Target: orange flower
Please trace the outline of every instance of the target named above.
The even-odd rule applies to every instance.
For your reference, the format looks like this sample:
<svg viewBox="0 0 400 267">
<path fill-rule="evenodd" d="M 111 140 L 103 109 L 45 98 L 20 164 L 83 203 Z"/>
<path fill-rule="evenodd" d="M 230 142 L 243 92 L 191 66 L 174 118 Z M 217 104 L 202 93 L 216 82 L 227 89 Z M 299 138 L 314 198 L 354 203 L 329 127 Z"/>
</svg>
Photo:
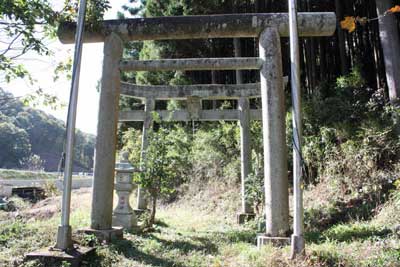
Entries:
<svg viewBox="0 0 400 267">
<path fill-rule="evenodd" d="M 393 7 L 388 10 L 387 12 L 392 13 L 399 13 L 400 11 L 400 5 L 397 5 Z"/>
<path fill-rule="evenodd" d="M 340 22 L 341 28 L 350 31 L 348 32 L 353 32 L 356 28 L 356 19 L 354 17 L 350 16 L 346 16 L 343 21 Z"/>
</svg>

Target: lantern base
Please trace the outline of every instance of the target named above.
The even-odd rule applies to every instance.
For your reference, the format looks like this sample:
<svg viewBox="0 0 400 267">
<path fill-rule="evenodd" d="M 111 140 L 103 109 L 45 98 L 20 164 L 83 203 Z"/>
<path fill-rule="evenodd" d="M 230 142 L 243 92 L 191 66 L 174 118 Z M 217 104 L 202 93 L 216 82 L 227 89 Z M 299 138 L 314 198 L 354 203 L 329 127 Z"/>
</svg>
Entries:
<svg viewBox="0 0 400 267">
<path fill-rule="evenodd" d="M 96 236 L 96 237 L 100 242 L 104 242 L 108 243 L 116 239 L 123 239 L 123 227 L 113 227 L 110 229 L 101 230 L 89 228 L 80 229 L 76 232 Z"/>
<path fill-rule="evenodd" d="M 135 213 L 133 212 L 131 213 L 125 214 L 114 213 L 113 218 L 113 226 L 117 226 L 116 227 L 120 226 L 129 231 L 135 230 L 137 227 L 137 218 Z"/>
</svg>

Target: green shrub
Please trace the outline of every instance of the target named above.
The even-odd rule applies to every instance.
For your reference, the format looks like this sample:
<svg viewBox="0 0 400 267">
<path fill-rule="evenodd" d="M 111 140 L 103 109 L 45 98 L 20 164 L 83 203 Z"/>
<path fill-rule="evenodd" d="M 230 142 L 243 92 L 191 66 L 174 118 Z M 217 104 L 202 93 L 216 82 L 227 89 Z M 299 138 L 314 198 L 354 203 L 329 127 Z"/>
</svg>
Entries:
<svg viewBox="0 0 400 267">
<path fill-rule="evenodd" d="M 228 175 L 232 177 L 233 174 L 237 179 L 240 175 L 234 174 L 235 170 L 239 172 L 239 164 L 240 152 L 238 144 L 239 140 L 239 130 L 236 123 L 226 122 L 220 122 L 216 123 L 206 123 L 201 125 L 201 128 L 194 132 L 192 155 L 194 175 L 195 179 L 206 180 L 213 178 L 224 177 Z"/>
<path fill-rule="evenodd" d="M 356 223 L 348 225 L 340 224 L 332 227 L 323 233 L 323 237 L 327 239 L 332 241 L 332 240 L 340 242 L 352 242 L 359 239 L 363 240 L 373 238 L 371 239 L 375 239 L 380 237 L 384 237 L 391 233 L 390 230 L 383 227 L 379 227 L 369 224 Z"/>
<path fill-rule="evenodd" d="M 16 220 L 10 224 L 4 225 L 0 225 L 0 245 L 7 247 L 7 242 L 17 240 L 23 237 L 26 231 L 25 226 L 25 225 L 22 221 Z"/>
<path fill-rule="evenodd" d="M 349 75 L 338 78 L 335 85 L 325 85 L 311 98 L 305 101 L 303 110 L 304 114 L 304 133 L 303 156 L 306 169 L 305 178 L 306 183 L 325 183 L 329 189 L 325 199 L 335 199 L 342 200 L 360 197 L 366 194 L 372 194 L 376 200 L 387 199 L 387 191 L 390 187 L 391 182 L 395 180 L 394 173 L 394 166 L 399 162 L 400 144 L 394 113 L 398 112 L 392 106 L 388 105 L 382 90 L 373 90 L 365 85 L 359 67 L 355 67 Z"/>
</svg>

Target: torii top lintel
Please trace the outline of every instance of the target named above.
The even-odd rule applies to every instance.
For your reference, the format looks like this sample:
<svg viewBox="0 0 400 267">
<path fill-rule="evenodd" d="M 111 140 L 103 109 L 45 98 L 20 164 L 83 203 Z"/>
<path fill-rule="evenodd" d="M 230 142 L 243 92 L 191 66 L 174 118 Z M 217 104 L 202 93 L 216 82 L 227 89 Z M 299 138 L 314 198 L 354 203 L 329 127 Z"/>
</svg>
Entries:
<svg viewBox="0 0 400 267">
<path fill-rule="evenodd" d="M 281 36 L 286 38 L 289 34 L 289 22 L 288 13 L 252 13 L 250 14 L 201 15 L 196 16 L 155 17 L 149 18 L 140 18 L 116 20 L 106 20 L 101 22 L 99 27 L 95 29 L 86 29 L 84 37 L 84 42 L 88 43 L 99 42 L 103 42 L 106 36 L 113 32 L 119 35 L 124 41 L 188 39 L 223 38 L 256 37 L 267 27 L 277 27 Z M 336 28 L 336 17 L 334 13 L 328 12 L 307 12 L 303 13 L 298 13 L 298 24 L 300 36 L 331 36 L 334 32 Z M 73 43 L 76 27 L 76 23 L 64 23 L 59 26 L 58 35 L 61 42 L 67 44 Z"/>
</svg>

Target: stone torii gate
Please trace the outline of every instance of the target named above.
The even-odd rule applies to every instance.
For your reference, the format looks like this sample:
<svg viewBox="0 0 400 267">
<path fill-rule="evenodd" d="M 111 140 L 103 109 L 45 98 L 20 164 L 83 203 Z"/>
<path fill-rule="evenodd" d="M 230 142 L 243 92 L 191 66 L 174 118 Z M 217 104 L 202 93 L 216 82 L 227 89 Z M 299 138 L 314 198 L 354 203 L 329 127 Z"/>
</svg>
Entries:
<svg viewBox="0 0 400 267">
<path fill-rule="evenodd" d="M 173 86 L 143 86 L 126 83 L 121 83 L 121 95 L 141 99 L 145 104 L 145 110 L 138 110 L 120 111 L 119 116 L 119 122 L 139 121 L 143 122 L 141 159 L 145 158 L 145 154 L 148 144 L 148 139 L 147 135 L 152 123 L 152 118 L 151 113 L 156 111 L 162 121 L 214 121 L 225 120 L 232 121 L 239 120 L 241 139 L 241 184 L 242 206 L 241 212 L 238 215 L 238 223 L 242 223 L 250 218 L 254 217 L 254 212 L 251 203 L 247 200 L 245 190 L 245 180 L 249 174 L 250 170 L 251 149 L 250 142 L 250 120 L 261 120 L 261 110 L 257 109 L 250 109 L 249 98 L 253 98 L 260 97 L 260 84 L 248 84 L 240 86 L 234 85 L 221 85 L 213 84 L 209 85 Z M 202 109 L 202 100 L 228 100 L 235 99 L 238 103 L 238 110 L 206 110 Z M 155 110 L 155 100 L 187 100 L 187 108 L 184 110 L 176 110 L 172 111 L 164 110 Z M 140 187 L 137 196 L 137 211 L 139 212 L 146 208 L 146 202 Z M 147 70 L 146 65 L 140 70 Z M 160 61 L 152 61 L 152 63 L 157 63 Z M 176 68 L 171 65 L 171 69 Z M 187 65 L 185 69 L 191 66 Z M 190 61 L 195 62 L 192 58 Z"/>
<path fill-rule="evenodd" d="M 251 96 L 256 89 L 262 100 L 262 111 L 264 158 L 266 232 L 258 237 L 258 244 L 261 245 L 268 241 L 280 240 L 287 237 L 289 226 L 288 188 L 284 96 L 280 37 L 287 37 L 289 33 L 289 19 L 287 13 L 265 14 L 240 14 L 145 18 L 103 21 L 97 30 L 85 32 L 84 42 L 104 42 L 104 55 L 97 134 L 90 231 L 107 239 L 116 231 L 112 227 L 113 198 L 116 138 L 119 109 L 118 105 L 120 93 L 134 92 L 134 94 L 142 94 L 143 98 L 152 99 L 161 91 L 168 97 L 181 97 L 193 94 L 192 100 L 198 103 L 198 97 L 215 96 L 232 96 L 245 98 Z M 175 60 L 137 61 L 122 58 L 123 44 L 129 41 L 216 38 L 242 38 L 245 37 L 259 37 L 259 58 L 188 59 Z M 200 70 L 221 69 L 260 69 L 260 84 L 191 86 L 179 87 L 148 87 L 144 90 L 136 85 L 127 85 L 120 82 L 120 71 L 155 70 L 159 71 L 170 69 Z M 329 36 L 334 33 L 336 24 L 335 13 L 298 13 L 299 36 Z M 178 111 L 171 116 L 180 120 L 195 117 L 199 119 L 239 119 L 238 110 L 223 110 L 219 113 L 210 113 L 204 109 L 196 113 Z M 58 34 L 62 43 L 70 43 L 74 41 L 75 24 L 61 24 Z M 147 114 L 142 111 L 131 111 L 130 115 L 122 114 L 120 121 L 129 118 L 135 112 L 134 116 L 144 120 Z M 242 101 L 243 107 L 247 109 L 247 101 Z M 198 89 L 199 95 L 192 93 Z M 259 116 L 249 112 L 250 116 Z M 165 116 L 161 111 L 161 117 Z"/>
</svg>

